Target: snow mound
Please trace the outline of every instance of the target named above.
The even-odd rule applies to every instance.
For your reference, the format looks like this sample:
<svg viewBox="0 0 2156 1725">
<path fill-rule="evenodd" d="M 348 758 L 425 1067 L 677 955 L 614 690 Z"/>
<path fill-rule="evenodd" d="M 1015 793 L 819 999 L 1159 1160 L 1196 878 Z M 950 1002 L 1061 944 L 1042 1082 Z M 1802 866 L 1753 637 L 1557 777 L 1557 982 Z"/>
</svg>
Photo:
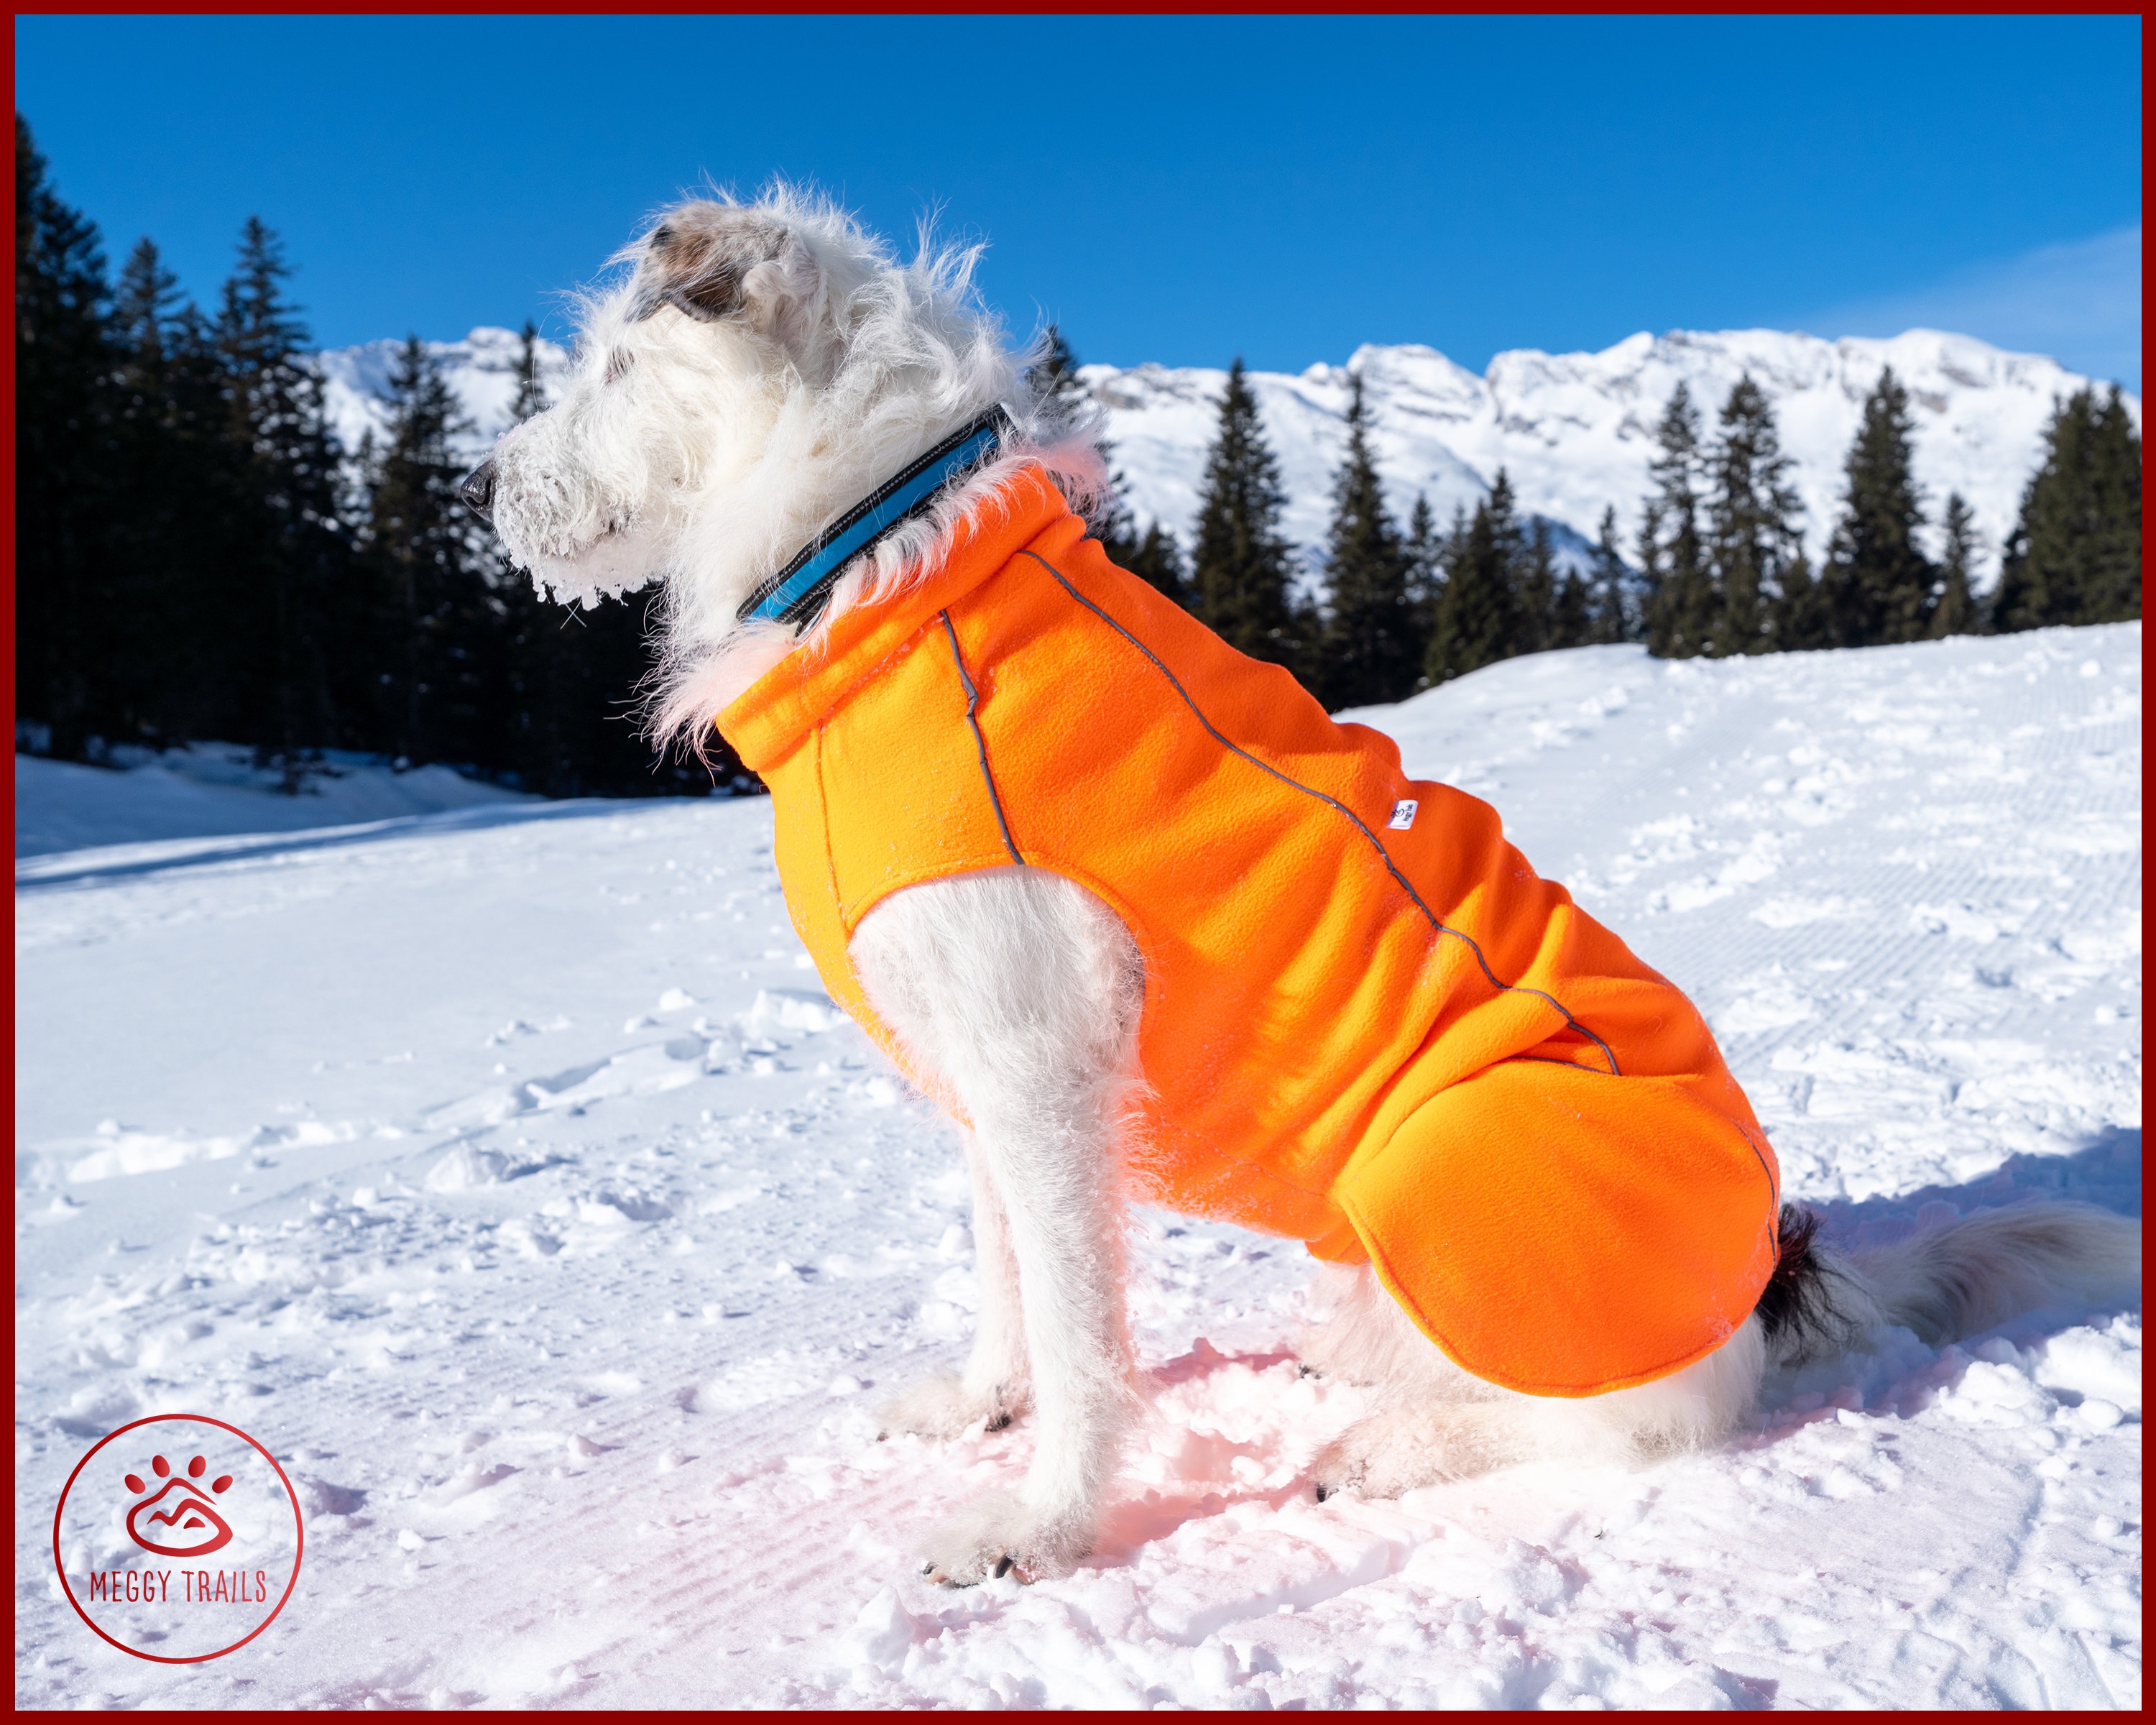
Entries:
<svg viewBox="0 0 2156 1725">
<path fill-rule="evenodd" d="M 790 989 L 760 989 L 747 1018 L 751 1025 L 767 1021 L 782 1029 L 820 1031 L 834 1029 L 846 1022 L 845 1016 L 824 993 Z"/>
</svg>

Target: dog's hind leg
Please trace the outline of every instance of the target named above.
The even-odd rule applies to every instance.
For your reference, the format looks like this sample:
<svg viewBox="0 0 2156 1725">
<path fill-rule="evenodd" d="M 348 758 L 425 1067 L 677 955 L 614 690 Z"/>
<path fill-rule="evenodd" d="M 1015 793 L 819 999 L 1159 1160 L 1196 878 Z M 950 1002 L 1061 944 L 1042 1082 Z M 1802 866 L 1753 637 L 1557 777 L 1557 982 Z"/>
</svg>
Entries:
<svg viewBox="0 0 2156 1725">
<path fill-rule="evenodd" d="M 940 1078 L 973 1122 L 984 1181 L 1000 1199 L 1017 1279 L 1038 1432 L 1033 1462 L 1021 1491 L 977 1501 L 930 1537 L 929 1572 L 963 1584 L 1015 1568 L 1028 1578 L 1065 1574 L 1091 1547 L 1101 1497 L 1134 1404 L 1124 1319 L 1118 1189 L 1122 1110 L 1130 1086 L 1142 975 L 1133 942 L 1111 911 L 1074 882 L 1033 869 L 1014 867 L 934 881 L 897 892 L 863 921 L 851 947 L 852 959 L 877 1011 L 927 1073 Z"/>
<path fill-rule="evenodd" d="M 1767 1348 L 1760 1322 L 1750 1318 L 1721 1348 L 1676 1374 L 1631 1389 L 1584 1398 L 1532 1397 L 1477 1379 L 1452 1362 L 1424 1336 L 1365 1264 L 1351 1270 L 1328 1268 L 1322 1280 L 1329 1316 L 1301 1342 L 1297 1353 L 1312 1368 L 1378 1389 L 1373 1409 L 1320 1453 L 1312 1465 L 1313 1483 L 1321 1499 L 1344 1489 L 1378 1498 L 1534 1459 L 1633 1461 L 1715 1442 L 1732 1430 L 1753 1403 L 1764 1368 Z"/>
<path fill-rule="evenodd" d="M 1753 1405 L 1763 1375 L 1768 1348 L 1757 1316 L 1749 1317 L 1721 1348 L 1675 1374 L 1635 1387 L 1578 1399 L 1528 1395 L 1475 1380 L 1443 1358 L 1394 1307 L 1399 1322 L 1441 1364 L 1435 1366 L 1401 1349 L 1394 1372 L 1380 1385 L 1377 1406 L 1321 1452 L 1313 1464 L 1313 1482 L 1320 1499 L 1346 1489 L 1380 1498 L 1532 1459 L 1627 1463 L 1704 1446 L 1725 1438 Z"/>
<path fill-rule="evenodd" d="M 977 1136 L 966 1136 L 966 1155 L 971 1178 L 977 1274 L 981 1294 L 981 1307 L 973 1349 L 962 1374 L 941 1373 L 903 1390 L 884 1406 L 880 1417 L 886 1430 L 933 1437 L 953 1437 L 979 1420 L 997 1430 L 1024 1412 L 1031 1400 L 1019 1277 L 1004 1205 Z"/>
<path fill-rule="evenodd" d="M 1502 1393 L 1454 1365 L 1414 1325 L 1365 1262 L 1353 1266 L 1322 1264 L 1312 1282 L 1313 1316 L 1295 1340 L 1295 1353 L 1306 1373 L 1360 1385 L 1383 1385 L 1394 1394 L 1427 1394 L 1433 1401 L 1486 1399 Z"/>
</svg>

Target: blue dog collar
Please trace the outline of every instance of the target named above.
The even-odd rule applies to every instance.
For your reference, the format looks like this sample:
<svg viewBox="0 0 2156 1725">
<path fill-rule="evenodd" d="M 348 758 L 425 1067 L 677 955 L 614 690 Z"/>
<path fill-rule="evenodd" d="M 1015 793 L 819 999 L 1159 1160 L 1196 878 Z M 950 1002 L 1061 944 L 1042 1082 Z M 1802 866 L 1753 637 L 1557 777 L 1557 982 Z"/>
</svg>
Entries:
<svg viewBox="0 0 2156 1725">
<path fill-rule="evenodd" d="M 946 439 L 854 506 L 750 597 L 737 614 L 740 621 L 783 622 L 803 627 L 821 608 L 842 569 L 889 531 L 927 509 L 937 494 L 966 470 L 993 457 L 1011 430 L 1010 422 L 998 407 Z"/>
</svg>

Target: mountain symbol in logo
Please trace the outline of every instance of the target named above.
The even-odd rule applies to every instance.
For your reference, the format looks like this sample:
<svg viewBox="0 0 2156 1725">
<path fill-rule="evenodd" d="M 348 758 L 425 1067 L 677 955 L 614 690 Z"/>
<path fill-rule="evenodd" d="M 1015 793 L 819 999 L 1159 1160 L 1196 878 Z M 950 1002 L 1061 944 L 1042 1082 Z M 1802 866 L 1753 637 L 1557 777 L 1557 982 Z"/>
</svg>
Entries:
<svg viewBox="0 0 2156 1725">
<path fill-rule="evenodd" d="M 177 1557 L 200 1557 L 220 1550 L 234 1538 L 234 1532 L 208 1500 L 227 1491 L 234 1481 L 228 1473 L 203 1486 L 198 1483 L 208 1468 L 205 1458 L 198 1454 L 189 1461 L 185 1478 L 175 1474 L 165 1457 L 158 1454 L 151 1459 L 152 1471 L 162 1482 L 153 1491 L 139 1475 L 130 1473 L 124 1477 L 129 1491 L 145 1495 L 130 1508 L 126 1522 L 126 1532 L 139 1547 L 157 1554 Z"/>
</svg>

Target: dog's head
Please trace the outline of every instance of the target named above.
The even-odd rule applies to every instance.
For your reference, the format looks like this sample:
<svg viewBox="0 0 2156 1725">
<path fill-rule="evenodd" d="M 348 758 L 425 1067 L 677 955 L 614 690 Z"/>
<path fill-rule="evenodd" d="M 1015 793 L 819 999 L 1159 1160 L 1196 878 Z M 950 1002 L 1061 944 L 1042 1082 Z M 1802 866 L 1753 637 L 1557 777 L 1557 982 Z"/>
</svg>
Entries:
<svg viewBox="0 0 2156 1725">
<path fill-rule="evenodd" d="M 557 405 L 506 434 L 474 485 L 511 552 L 561 597 L 627 589 L 661 574 L 747 593 L 831 516 L 952 430 L 999 402 L 1025 411 L 1021 362 L 969 290 L 973 252 L 931 252 L 902 267 L 882 244 L 831 205 L 781 187 L 752 204 L 698 200 L 672 208 L 623 257 L 635 266 L 628 280 L 588 300 L 572 379 Z"/>
<path fill-rule="evenodd" d="M 665 579 L 668 677 L 677 695 L 711 655 L 742 638 L 736 615 L 745 599 L 839 515 L 958 428 L 1001 404 L 1018 430 L 973 493 L 991 489 L 1005 461 L 1039 459 L 1086 489 L 1100 480 L 1084 427 L 1065 453 L 1043 449 L 1043 407 L 1025 380 L 1026 354 L 1014 352 L 970 286 L 979 248 L 922 249 L 907 264 L 830 203 L 778 186 L 752 203 L 699 199 L 671 208 L 616 261 L 634 265 L 626 280 L 587 299 L 573 373 L 557 404 L 503 435 L 489 461 L 467 481 L 467 496 L 491 517 L 509 552 L 557 598 L 586 602 Z M 947 509 L 862 564 L 889 578 L 951 526 Z M 661 727 L 679 725 L 698 701 L 667 696 Z M 833 609 L 866 590 L 858 570 L 842 588 Z"/>
<path fill-rule="evenodd" d="M 877 262 L 844 226 L 827 220 L 818 234 L 793 211 L 698 201 L 670 211 L 628 254 L 636 266 L 629 280 L 587 300 L 577 359 L 567 389 L 557 405 L 506 434 L 467 489 L 489 513 L 511 553 L 560 598 L 578 598 L 639 587 L 675 562 L 700 516 L 742 486 L 758 465 L 788 404 L 828 383 L 844 355 L 843 302 Z"/>
</svg>

